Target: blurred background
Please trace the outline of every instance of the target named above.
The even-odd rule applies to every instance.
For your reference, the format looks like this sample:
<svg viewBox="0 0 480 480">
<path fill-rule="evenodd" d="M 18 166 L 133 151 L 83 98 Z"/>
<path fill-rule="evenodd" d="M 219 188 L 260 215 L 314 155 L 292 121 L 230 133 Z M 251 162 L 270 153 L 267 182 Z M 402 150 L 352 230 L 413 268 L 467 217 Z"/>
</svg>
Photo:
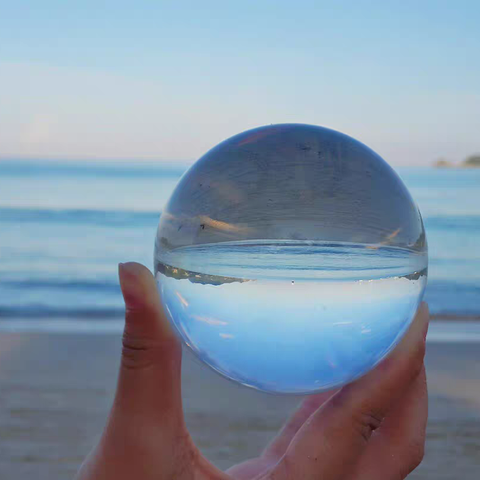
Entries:
<svg viewBox="0 0 480 480">
<path fill-rule="evenodd" d="M 480 467 L 480 179 L 480 4 L 475 1 L 306 1 L 254 1 L 64 2 L 51 0 L 12 2 L 0 1 L 0 478 L 17 478 L 21 474 L 53 479 L 71 476 L 101 431 L 115 383 L 123 309 L 116 271 L 118 262 L 134 260 L 153 267 L 153 244 L 159 215 L 175 184 L 189 165 L 224 138 L 263 124 L 294 122 L 321 125 L 340 130 L 367 144 L 395 168 L 418 203 L 424 219 L 429 246 L 429 282 L 426 295 L 433 317 L 427 361 L 431 388 L 431 411 L 426 461 L 411 478 L 477 478 Z M 270 437 L 299 399 L 270 397 L 241 389 L 218 378 L 187 358 L 184 374 L 184 393 L 188 423 L 203 452 L 222 468 L 251 455 Z"/>
</svg>

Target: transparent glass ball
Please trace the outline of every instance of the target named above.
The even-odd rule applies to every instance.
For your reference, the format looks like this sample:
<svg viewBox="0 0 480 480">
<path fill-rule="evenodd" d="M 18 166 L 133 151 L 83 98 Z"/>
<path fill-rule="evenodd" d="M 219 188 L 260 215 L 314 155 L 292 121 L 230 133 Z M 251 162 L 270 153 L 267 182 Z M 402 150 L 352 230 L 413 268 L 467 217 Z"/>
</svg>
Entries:
<svg viewBox="0 0 480 480">
<path fill-rule="evenodd" d="M 231 137 L 205 154 L 182 177 L 161 215 L 155 246 L 155 272 L 164 308 L 185 343 L 199 359 L 221 374 L 241 384 L 268 392 L 306 394 L 338 387 L 364 374 L 385 357 L 399 341 L 409 326 L 423 295 L 427 274 L 427 244 L 421 215 L 406 187 L 390 166 L 372 150 L 347 135 L 322 127 L 297 124 L 282 124 L 262 127 Z"/>
</svg>

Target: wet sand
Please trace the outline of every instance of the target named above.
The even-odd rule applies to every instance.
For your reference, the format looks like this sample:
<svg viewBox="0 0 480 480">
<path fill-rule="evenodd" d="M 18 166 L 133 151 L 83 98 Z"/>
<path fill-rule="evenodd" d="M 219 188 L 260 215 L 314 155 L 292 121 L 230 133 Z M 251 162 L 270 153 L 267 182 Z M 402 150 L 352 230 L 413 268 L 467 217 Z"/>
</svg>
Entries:
<svg viewBox="0 0 480 480">
<path fill-rule="evenodd" d="M 119 358 L 120 338 L 118 334 L 91 335 L 87 334 L 0 333 L 0 479 L 34 478 L 38 480 L 61 480 L 71 478 L 100 433 L 114 392 Z M 478 479 L 480 475 L 480 343 L 429 343 L 427 361 L 430 390 L 430 413 L 426 457 L 423 464 L 410 478 L 418 480 L 465 479 Z M 256 454 L 281 425 L 288 414 L 301 399 L 293 397 L 274 397 L 239 387 L 217 376 L 188 357 L 184 362 L 184 399 L 187 421 L 195 440 L 207 457 L 223 468 Z"/>
</svg>

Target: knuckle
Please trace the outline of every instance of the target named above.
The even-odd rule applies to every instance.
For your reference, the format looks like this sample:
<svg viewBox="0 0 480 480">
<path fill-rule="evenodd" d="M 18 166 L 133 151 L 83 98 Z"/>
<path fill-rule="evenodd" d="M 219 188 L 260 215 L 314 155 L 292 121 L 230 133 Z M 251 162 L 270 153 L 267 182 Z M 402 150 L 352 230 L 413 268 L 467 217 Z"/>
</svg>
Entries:
<svg viewBox="0 0 480 480">
<path fill-rule="evenodd" d="M 151 351 L 146 340 L 140 337 L 136 337 L 126 332 L 125 332 L 122 338 L 122 353 L 121 358 L 122 366 L 129 369 L 136 369 L 148 367 L 152 362 L 152 358 Z"/>
<path fill-rule="evenodd" d="M 379 412 L 375 412 L 370 410 L 364 410 L 355 415 L 353 420 L 353 427 L 360 436 L 365 443 L 368 443 L 374 431 L 378 429 L 381 425 L 383 420 L 383 416 Z"/>
<path fill-rule="evenodd" d="M 147 310 L 127 309 L 125 327 L 122 339 L 122 366 L 130 369 L 145 368 L 169 358 L 176 358 L 181 356 L 181 344 L 173 338 L 167 336 L 165 337 L 158 333 L 152 333 L 142 332 L 142 329 L 137 328 L 138 319 L 152 313 Z"/>
<path fill-rule="evenodd" d="M 128 369 L 138 369 L 147 368 L 155 364 L 164 364 L 169 363 L 170 359 L 178 359 L 181 355 L 181 343 L 173 341 L 158 342 L 144 336 L 138 336 L 131 333 L 126 329 L 122 338 L 122 345 L 121 362 L 122 366 Z"/>
</svg>

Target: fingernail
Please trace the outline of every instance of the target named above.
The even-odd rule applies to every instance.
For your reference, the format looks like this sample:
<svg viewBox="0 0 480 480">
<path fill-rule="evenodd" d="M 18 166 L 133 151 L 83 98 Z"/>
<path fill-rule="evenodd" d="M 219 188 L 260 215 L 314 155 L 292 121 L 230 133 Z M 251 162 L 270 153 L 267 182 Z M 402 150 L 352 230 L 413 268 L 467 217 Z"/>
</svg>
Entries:
<svg viewBox="0 0 480 480">
<path fill-rule="evenodd" d="M 118 267 L 120 283 L 121 288 L 125 303 L 127 307 L 132 308 L 138 307 L 143 301 L 139 285 L 136 264 L 132 263 L 119 263 Z"/>
</svg>

